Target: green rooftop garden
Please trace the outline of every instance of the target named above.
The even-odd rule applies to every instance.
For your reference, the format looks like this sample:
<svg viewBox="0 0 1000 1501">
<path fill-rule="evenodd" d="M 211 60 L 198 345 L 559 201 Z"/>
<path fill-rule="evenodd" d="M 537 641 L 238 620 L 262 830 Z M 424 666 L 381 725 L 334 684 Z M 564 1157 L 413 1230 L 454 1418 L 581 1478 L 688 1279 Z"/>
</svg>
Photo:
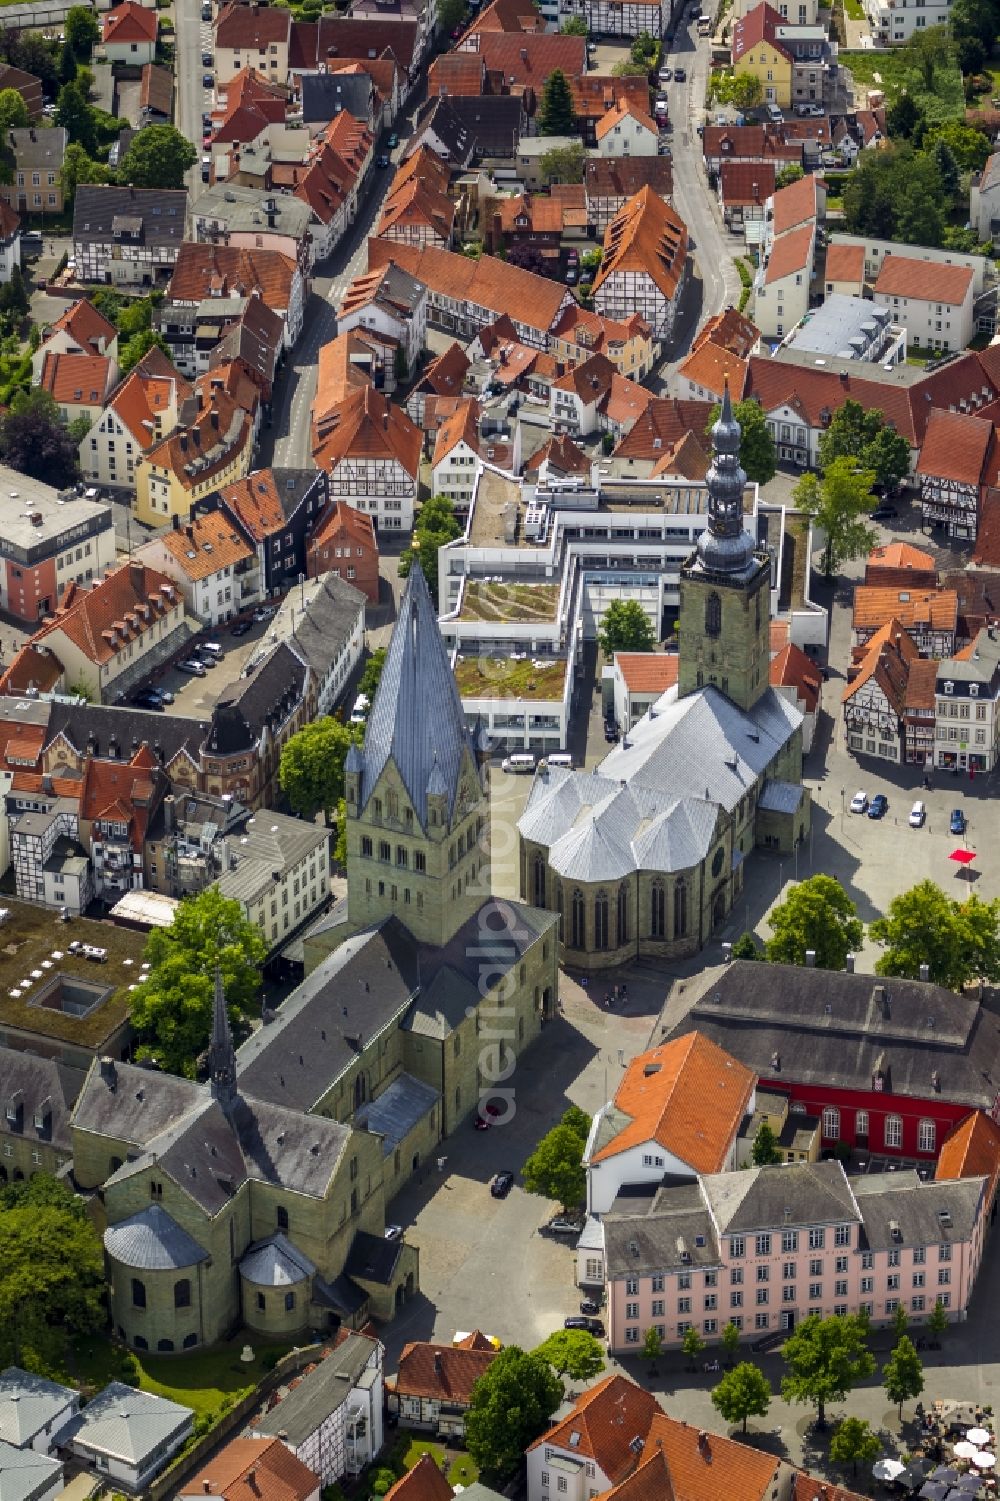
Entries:
<svg viewBox="0 0 1000 1501">
<path fill-rule="evenodd" d="M 460 619 L 467 620 L 519 623 L 546 622 L 554 620 L 559 596 L 559 584 L 511 584 L 471 580 L 466 583 Z"/>
<path fill-rule="evenodd" d="M 468 699 L 483 698 L 542 700 L 562 700 L 567 663 L 559 659 L 551 665 L 537 668 L 532 660 L 516 660 L 503 658 L 467 657 L 456 663 L 455 674 L 461 696 Z"/>
</svg>

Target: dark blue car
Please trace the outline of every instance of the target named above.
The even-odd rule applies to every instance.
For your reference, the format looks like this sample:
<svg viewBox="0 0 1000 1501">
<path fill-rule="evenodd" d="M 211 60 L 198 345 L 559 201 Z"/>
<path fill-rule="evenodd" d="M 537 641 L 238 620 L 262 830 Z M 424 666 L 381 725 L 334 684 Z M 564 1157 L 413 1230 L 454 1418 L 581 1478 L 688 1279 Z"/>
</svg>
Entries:
<svg viewBox="0 0 1000 1501">
<path fill-rule="evenodd" d="M 966 827 L 966 821 L 964 813 L 961 809 L 956 809 L 951 812 L 950 819 L 949 830 L 951 834 L 956 835 L 964 834 Z"/>
<path fill-rule="evenodd" d="M 888 806 L 888 801 L 885 795 L 881 794 L 876 794 L 872 799 L 868 811 L 868 817 L 872 819 L 881 819 L 886 813 Z"/>
</svg>

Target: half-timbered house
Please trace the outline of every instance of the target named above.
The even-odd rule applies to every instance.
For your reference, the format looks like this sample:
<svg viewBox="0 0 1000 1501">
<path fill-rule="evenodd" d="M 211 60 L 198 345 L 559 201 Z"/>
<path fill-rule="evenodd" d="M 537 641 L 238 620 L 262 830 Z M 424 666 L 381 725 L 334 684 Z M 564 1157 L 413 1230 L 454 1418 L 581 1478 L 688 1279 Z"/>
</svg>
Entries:
<svg viewBox="0 0 1000 1501">
<path fill-rule="evenodd" d="M 918 648 L 897 619 L 891 618 L 870 640 L 868 650 L 843 694 L 843 713 L 848 751 L 901 763 L 905 753 L 904 716 L 909 665 L 919 657 Z"/>
<path fill-rule="evenodd" d="M 329 474 L 329 494 L 332 500 L 344 499 L 372 518 L 379 530 L 410 531 L 418 489 L 422 434 L 404 410 L 389 400 L 373 386 L 367 385 L 344 397 L 335 426 L 314 450 L 315 464 Z"/>
<path fill-rule="evenodd" d="M 895 619 L 910 636 L 922 655 L 938 658 L 950 657 L 955 649 L 958 615 L 958 598 L 955 590 L 924 590 L 887 588 L 859 585 L 855 590 L 852 630 L 853 647 L 865 646 L 890 621 Z"/>
<path fill-rule="evenodd" d="M 930 412 L 916 473 L 920 483 L 922 516 L 925 524 L 943 525 L 950 537 L 974 539 L 977 535 L 981 490 L 992 458 L 995 470 L 997 442 L 993 422 L 969 413 L 936 408 Z"/>
<path fill-rule="evenodd" d="M 80 185 L 75 195 L 72 240 L 77 280 L 119 286 L 155 286 L 171 274 L 184 238 L 188 192 L 103 185 Z"/>
<path fill-rule="evenodd" d="M 669 338 L 689 268 L 687 227 L 677 214 L 647 184 L 628 202 L 609 224 L 605 234 L 603 259 L 594 284 L 594 305 L 600 315 L 623 322 L 636 311 L 651 325 L 655 338 L 662 342 Z"/>
</svg>

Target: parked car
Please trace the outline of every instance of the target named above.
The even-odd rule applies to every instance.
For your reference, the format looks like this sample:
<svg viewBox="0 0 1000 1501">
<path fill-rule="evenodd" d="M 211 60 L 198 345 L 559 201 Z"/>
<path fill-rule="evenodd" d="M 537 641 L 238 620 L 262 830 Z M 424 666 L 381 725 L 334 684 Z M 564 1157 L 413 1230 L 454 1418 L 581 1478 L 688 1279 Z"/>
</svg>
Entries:
<svg viewBox="0 0 1000 1501">
<path fill-rule="evenodd" d="M 212 52 L 205 50 L 202 54 L 202 65 L 207 68 L 213 66 L 214 59 Z"/>
<path fill-rule="evenodd" d="M 879 521 L 885 521 L 897 518 L 898 514 L 898 510 L 896 506 L 889 504 L 879 504 L 870 514 L 872 520 Z"/>
<path fill-rule="evenodd" d="M 399 145 L 399 137 L 397 133 L 394 132 L 389 135 L 387 144 L 390 149 L 396 149 Z"/>
<path fill-rule="evenodd" d="M 605 1335 L 605 1328 L 602 1321 L 598 1318 L 590 1316 L 579 1315 L 567 1317 L 564 1321 L 564 1329 L 571 1329 L 584 1330 L 602 1339 Z"/>
<path fill-rule="evenodd" d="M 492 1123 L 489 1117 L 483 1115 L 477 1110 L 473 1116 L 473 1126 L 476 1131 L 485 1131 L 490 1129 Z"/>
<path fill-rule="evenodd" d="M 668 66 L 664 66 L 659 70 L 658 77 L 658 81 L 663 84 L 668 83 L 673 80 L 673 69 Z"/>
<path fill-rule="evenodd" d="M 655 99 L 654 109 L 657 114 L 667 114 L 669 109 L 668 101 L 666 97 L 661 95 Z"/>
<path fill-rule="evenodd" d="M 150 690 L 156 693 L 165 704 L 171 704 L 175 701 L 173 692 L 166 688 L 162 687 L 157 687 Z"/>
<path fill-rule="evenodd" d="M 849 810 L 853 813 L 862 814 L 866 812 L 868 805 L 868 798 L 864 791 L 859 790 L 852 799 Z"/>
<path fill-rule="evenodd" d="M 202 83 L 204 88 L 210 90 L 214 89 L 214 76 L 210 73 L 204 73 L 203 76 Z"/>
<path fill-rule="evenodd" d="M 252 621 L 246 619 L 242 619 L 236 621 L 230 629 L 230 635 L 237 638 L 241 637 L 249 633 L 252 629 Z"/>
<path fill-rule="evenodd" d="M 909 815 L 909 826 L 916 828 L 922 827 L 926 818 L 926 808 L 924 803 L 918 800 L 914 804 Z"/>
<path fill-rule="evenodd" d="M 378 155 L 376 165 L 380 168 L 387 168 L 390 164 L 390 156 L 384 152 Z"/>
<path fill-rule="evenodd" d="M 256 608 L 253 613 L 253 621 L 256 623 L 264 622 L 270 619 L 275 613 L 275 607 L 271 605 L 264 605 Z"/>
<path fill-rule="evenodd" d="M 144 688 L 133 695 L 132 702 L 135 706 L 157 712 L 162 712 L 165 706 L 162 699 L 153 691 Z"/>
<path fill-rule="evenodd" d="M 583 1221 L 563 1216 L 557 1216 L 541 1228 L 545 1233 L 553 1235 L 573 1235 L 577 1236 L 582 1233 L 584 1226 Z"/>
<path fill-rule="evenodd" d="M 579 1307 L 581 1315 L 597 1315 L 600 1310 L 600 1305 L 593 1299 L 589 1298 L 585 1298 L 580 1301 Z"/>
<path fill-rule="evenodd" d="M 888 799 L 884 794 L 878 793 L 871 801 L 868 811 L 868 817 L 871 819 L 881 819 L 885 814 L 888 808 Z"/>
<path fill-rule="evenodd" d="M 403 1232 L 402 1227 L 398 1224 L 387 1224 L 384 1229 L 384 1240 L 392 1242 L 401 1240 Z"/>
<path fill-rule="evenodd" d="M 502 1199 L 508 1196 L 514 1184 L 514 1173 L 509 1170 L 502 1170 L 495 1174 L 490 1183 L 490 1191 L 493 1198 Z"/>
<path fill-rule="evenodd" d="M 686 81 L 686 70 L 682 67 L 677 67 L 674 72 L 674 81 L 682 83 Z"/>
<path fill-rule="evenodd" d="M 818 117 L 824 115 L 824 110 L 822 105 L 815 103 L 804 102 L 795 106 L 795 113 L 801 117 Z"/>
<path fill-rule="evenodd" d="M 964 812 L 960 809 L 953 809 L 950 816 L 949 829 L 950 834 L 955 835 L 965 834 L 967 824 Z"/>
<path fill-rule="evenodd" d="M 178 670 L 187 674 L 202 677 L 207 676 L 207 669 L 203 663 L 194 659 L 181 660 L 177 665 Z"/>
<path fill-rule="evenodd" d="M 214 641 L 198 642 L 198 651 L 218 661 L 223 655 L 223 648 L 220 643 Z"/>
</svg>

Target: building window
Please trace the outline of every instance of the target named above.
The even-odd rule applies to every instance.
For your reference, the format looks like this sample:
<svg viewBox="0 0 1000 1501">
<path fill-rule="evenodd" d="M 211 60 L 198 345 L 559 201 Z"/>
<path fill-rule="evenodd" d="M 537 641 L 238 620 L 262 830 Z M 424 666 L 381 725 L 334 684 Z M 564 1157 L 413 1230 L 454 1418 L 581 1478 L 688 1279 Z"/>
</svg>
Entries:
<svg viewBox="0 0 1000 1501">
<path fill-rule="evenodd" d="M 674 939 L 686 936 L 688 919 L 687 908 L 687 889 L 683 882 L 678 882 L 674 888 Z"/>
<path fill-rule="evenodd" d="M 851 1246 L 851 1225 L 841 1225 L 836 1227 L 835 1232 L 835 1246 Z"/>
<path fill-rule="evenodd" d="M 585 945 L 585 915 L 584 899 L 582 893 L 579 889 L 574 889 L 571 901 L 571 914 L 572 936 L 571 946 L 575 949 L 583 949 Z"/>
<path fill-rule="evenodd" d="M 661 939 L 665 937 L 665 893 L 662 881 L 654 881 L 651 891 L 650 936 Z"/>
<path fill-rule="evenodd" d="M 284 1206 L 278 1205 L 276 1212 L 276 1223 L 278 1229 L 287 1231 L 289 1227 L 289 1218 L 287 1210 Z"/>
<path fill-rule="evenodd" d="M 815 1227 L 809 1230 L 809 1250 L 820 1250 L 824 1248 L 825 1238 L 825 1230 L 821 1227 Z"/>
<path fill-rule="evenodd" d="M 295 1296 L 294 1292 L 285 1293 L 284 1302 L 285 1311 L 290 1311 L 294 1310 L 295 1304 Z"/>
<path fill-rule="evenodd" d="M 919 1122 L 918 1131 L 918 1151 L 925 1153 L 933 1153 L 936 1148 L 936 1123 L 932 1120 L 923 1119 Z"/>
<path fill-rule="evenodd" d="M 798 1248 L 798 1232 L 793 1230 L 787 1230 L 782 1232 L 781 1243 L 782 1252 L 786 1254 L 797 1252 Z"/>
<path fill-rule="evenodd" d="M 131 1283 L 132 1305 L 137 1308 L 144 1308 L 147 1306 L 146 1299 L 146 1291 L 145 1286 L 142 1280 L 137 1278 L 132 1278 Z"/>
<path fill-rule="evenodd" d="M 730 1256 L 735 1259 L 742 1258 L 745 1254 L 745 1238 L 741 1234 L 730 1238 Z"/>
<path fill-rule="evenodd" d="M 617 896 L 617 942 L 619 947 L 628 942 L 629 938 L 628 923 L 628 890 L 624 882 L 619 885 Z"/>
<path fill-rule="evenodd" d="M 175 1309 L 181 1309 L 191 1307 L 191 1284 L 189 1279 L 183 1278 L 174 1284 L 174 1303 Z"/>
<path fill-rule="evenodd" d="M 718 637 L 721 631 L 722 609 L 720 596 L 713 591 L 706 599 L 705 612 L 705 634 L 710 637 Z"/>
<path fill-rule="evenodd" d="M 900 1149 L 902 1141 L 902 1119 L 897 1115 L 889 1115 L 885 1118 L 884 1129 L 884 1144 L 886 1148 Z"/>
<path fill-rule="evenodd" d="M 822 1112 L 822 1133 L 824 1138 L 836 1140 L 840 1134 L 840 1113 L 838 1109 L 828 1105 Z"/>
<path fill-rule="evenodd" d="M 534 891 L 533 902 L 536 907 L 544 908 L 546 904 L 546 870 L 545 861 L 541 854 L 536 852 L 533 863 Z"/>
<path fill-rule="evenodd" d="M 595 949 L 599 951 L 606 950 L 609 945 L 609 906 L 607 893 L 599 890 L 594 903 L 595 943 Z"/>
<path fill-rule="evenodd" d="M 768 1233 L 758 1233 L 755 1238 L 756 1254 L 759 1256 L 768 1256 L 771 1252 L 771 1235 Z"/>
</svg>

